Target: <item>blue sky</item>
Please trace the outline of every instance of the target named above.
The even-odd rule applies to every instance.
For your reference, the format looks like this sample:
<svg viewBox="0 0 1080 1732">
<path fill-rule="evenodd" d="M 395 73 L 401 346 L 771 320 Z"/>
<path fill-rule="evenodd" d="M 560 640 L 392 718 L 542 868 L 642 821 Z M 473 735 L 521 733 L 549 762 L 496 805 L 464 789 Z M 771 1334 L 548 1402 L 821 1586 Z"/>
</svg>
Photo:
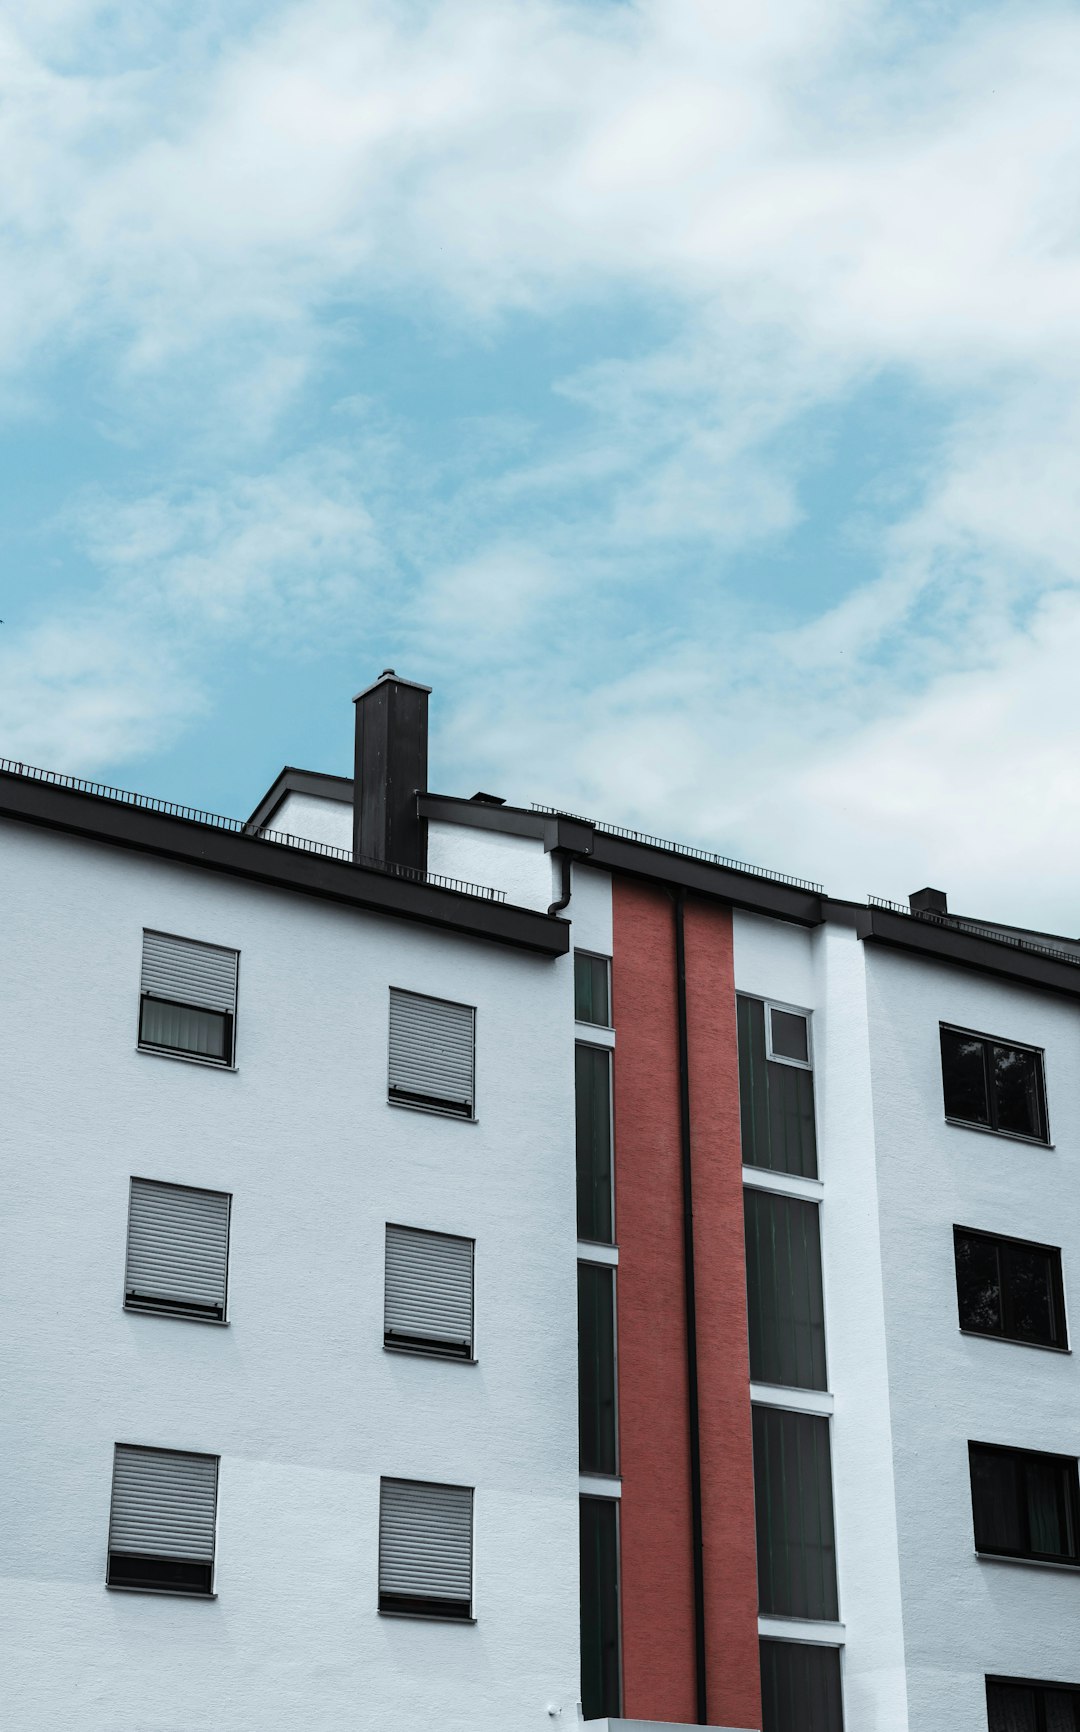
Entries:
<svg viewBox="0 0 1080 1732">
<path fill-rule="evenodd" d="M 855 0 L 360 0 L 231 6 L 13 0 L 0 27 L 0 403 L 0 753 L 243 815 L 283 761 L 349 770 L 352 693 L 388 664 L 433 685 L 434 785 L 552 802 L 823 880 L 837 894 L 902 896 L 927 881 L 946 886 L 956 907 L 1077 932 L 1080 726 L 1072 699 L 1080 640 L 1080 247 L 1080 13 L 1075 6 Z"/>
</svg>

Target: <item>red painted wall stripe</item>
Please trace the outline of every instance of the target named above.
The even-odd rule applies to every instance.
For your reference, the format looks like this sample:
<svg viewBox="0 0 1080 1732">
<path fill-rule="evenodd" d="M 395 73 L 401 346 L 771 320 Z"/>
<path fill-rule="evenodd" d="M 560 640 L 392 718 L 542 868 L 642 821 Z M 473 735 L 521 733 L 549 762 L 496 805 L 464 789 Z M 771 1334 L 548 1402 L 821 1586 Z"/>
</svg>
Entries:
<svg viewBox="0 0 1080 1732">
<path fill-rule="evenodd" d="M 617 1032 L 615 1071 L 616 1235 L 619 1244 L 618 1307 L 624 1713 L 630 1718 L 695 1721 L 694 1636 L 673 902 L 667 892 L 630 880 L 613 880 L 613 1018 Z M 689 902 L 686 911 L 687 984 L 695 1221 L 709 1715 L 713 1724 L 760 1727 L 755 1544 L 731 914 L 717 905 Z"/>
</svg>

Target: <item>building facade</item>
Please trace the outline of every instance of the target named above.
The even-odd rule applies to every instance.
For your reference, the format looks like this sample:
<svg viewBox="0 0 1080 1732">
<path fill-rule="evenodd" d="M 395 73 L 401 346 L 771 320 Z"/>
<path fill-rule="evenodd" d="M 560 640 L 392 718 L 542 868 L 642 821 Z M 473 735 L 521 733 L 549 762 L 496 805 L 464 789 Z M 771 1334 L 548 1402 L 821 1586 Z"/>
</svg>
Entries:
<svg viewBox="0 0 1080 1732">
<path fill-rule="evenodd" d="M 1068 1315 L 1080 1217 L 1068 1170 L 1080 1150 L 1080 944 L 952 917 L 940 892 L 919 892 L 908 907 L 844 904 L 811 885 L 562 813 L 427 790 L 427 691 L 388 673 L 358 699 L 355 778 L 286 769 L 243 825 L 172 813 L 9 765 L 0 772 L 0 861 L 7 916 L 0 992 L 8 1067 L 7 1358 L 10 1722 L 31 1732 L 73 1722 L 99 1732 L 372 1724 L 397 1729 L 688 1725 L 775 1732 L 1078 1732 L 1080 1692 L 1072 1609 L 1080 1560 L 1077 1409 Z"/>
</svg>

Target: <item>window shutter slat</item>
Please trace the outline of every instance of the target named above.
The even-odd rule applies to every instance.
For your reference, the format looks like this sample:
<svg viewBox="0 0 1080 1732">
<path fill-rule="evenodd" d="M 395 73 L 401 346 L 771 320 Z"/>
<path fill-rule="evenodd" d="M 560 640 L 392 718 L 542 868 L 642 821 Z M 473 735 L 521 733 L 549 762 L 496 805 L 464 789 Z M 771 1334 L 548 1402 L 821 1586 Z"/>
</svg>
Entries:
<svg viewBox="0 0 1080 1732">
<path fill-rule="evenodd" d="M 473 1488 L 383 1479 L 381 1486 L 380 1517 L 379 1581 L 380 1594 L 471 1602 Z"/>
<path fill-rule="evenodd" d="M 210 1563 L 214 1555 L 218 1457 L 116 1445 L 115 1453 L 109 1543 L 110 1551 L 137 1555 L 180 1558 Z"/>
<path fill-rule="evenodd" d="M 164 1299 L 175 1303 L 217 1308 L 223 1316 L 226 1297 L 230 1195 L 134 1178 L 131 1184 L 125 1295 L 145 1300 Z"/>
<path fill-rule="evenodd" d="M 236 951 L 152 931 L 144 931 L 141 990 L 155 997 L 234 1015 L 236 1007 L 238 955 Z"/>
<path fill-rule="evenodd" d="M 386 1229 L 385 1331 L 388 1336 L 402 1336 L 471 1347 L 473 1316 L 473 1240 L 390 1225 Z"/>
<path fill-rule="evenodd" d="M 474 1007 L 433 999 L 397 989 L 390 989 L 389 1085 L 391 1093 L 422 1099 L 431 1099 L 471 1111 L 474 1097 Z"/>
</svg>

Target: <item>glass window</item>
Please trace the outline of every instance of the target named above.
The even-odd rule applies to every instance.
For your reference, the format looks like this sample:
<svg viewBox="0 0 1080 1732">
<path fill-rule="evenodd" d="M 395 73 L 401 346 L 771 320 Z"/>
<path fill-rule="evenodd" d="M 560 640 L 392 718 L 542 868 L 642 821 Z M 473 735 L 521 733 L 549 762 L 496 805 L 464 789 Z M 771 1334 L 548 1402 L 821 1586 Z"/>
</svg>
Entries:
<svg viewBox="0 0 1080 1732">
<path fill-rule="evenodd" d="M 964 1330 L 1032 1344 L 1063 1347 L 1067 1344 L 1060 1249 L 954 1227 L 954 1241 L 960 1327 Z"/>
<path fill-rule="evenodd" d="M 755 1405 L 753 1409 L 753 1432 L 759 1596 L 761 1613 L 830 1621 L 837 1620 L 838 1608 L 829 1434 L 827 1418 Z"/>
<path fill-rule="evenodd" d="M 621 1709 L 618 1555 L 618 1502 L 614 1499 L 585 1497 L 580 1500 L 581 1695 L 585 1721 L 619 1715 Z"/>
<path fill-rule="evenodd" d="M 1028 1557 L 1059 1562 L 1079 1562 L 1080 1506 L 1076 1459 L 972 1442 L 969 1448 L 975 1543 L 976 1551 L 1006 1556 Z"/>
<path fill-rule="evenodd" d="M 578 1270 L 579 1372 L 579 1435 L 581 1471 L 611 1475 L 617 1472 L 616 1380 L 615 1365 L 615 1270 L 610 1267 L 579 1262 Z"/>
<path fill-rule="evenodd" d="M 770 1040 L 769 1058 L 807 1065 L 810 1063 L 808 1017 L 770 1005 L 769 1010 Z"/>
<path fill-rule="evenodd" d="M 579 1238 L 604 1243 L 613 1242 L 611 1099 L 611 1054 L 609 1050 L 580 1044 L 576 1048 L 576 1148 L 577 1170 L 577 1229 Z"/>
<path fill-rule="evenodd" d="M 609 960 L 577 950 L 574 955 L 575 987 L 575 1020 L 604 1027 L 610 1027 Z"/>
<path fill-rule="evenodd" d="M 1056 1684 L 1030 1683 L 1022 1680 L 987 1679 L 988 1732 L 1080 1732 L 1080 1686 Z"/>
<path fill-rule="evenodd" d="M 224 1064 L 231 1062 L 231 1017 L 224 1013 L 143 996 L 140 1001 L 139 1044 L 145 1047 L 206 1058 Z"/>
<path fill-rule="evenodd" d="M 940 1033 L 945 1114 L 950 1119 L 1044 1142 L 1048 1140 L 1042 1053 L 1034 1049 L 1009 1045 L 995 1039 L 942 1025 Z"/>
<path fill-rule="evenodd" d="M 755 1381 L 791 1387 L 824 1390 L 827 1386 L 818 1205 L 811 1202 L 748 1188 L 744 1192 L 745 1214 L 750 1374 Z"/>
<path fill-rule="evenodd" d="M 763 1639 L 760 1644 L 763 1732 L 843 1732 L 840 1657 L 838 1649 L 815 1644 Z"/>
<path fill-rule="evenodd" d="M 813 1079 L 812 1069 L 787 1060 L 767 1057 L 765 1033 L 766 1006 L 763 1001 L 739 995 L 737 1001 L 742 1156 L 743 1164 L 815 1178 L 817 1174 Z"/>
</svg>

